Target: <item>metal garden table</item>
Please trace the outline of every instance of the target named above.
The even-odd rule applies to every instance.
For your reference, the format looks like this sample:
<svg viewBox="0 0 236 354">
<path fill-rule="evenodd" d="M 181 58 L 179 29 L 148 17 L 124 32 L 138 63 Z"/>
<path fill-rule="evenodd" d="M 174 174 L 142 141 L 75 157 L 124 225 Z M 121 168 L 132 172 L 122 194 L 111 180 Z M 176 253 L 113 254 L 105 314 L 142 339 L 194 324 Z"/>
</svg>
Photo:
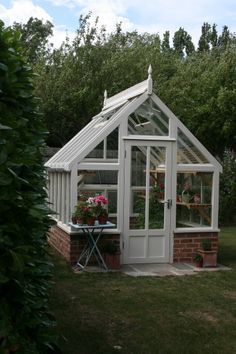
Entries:
<svg viewBox="0 0 236 354">
<path fill-rule="evenodd" d="M 96 224 L 92 226 L 85 224 L 81 225 L 70 223 L 69 223 L 72 228 L 72 230 L 81 230 L 87 237 L 87 241 L 77 261 L 77 265 L 83 270 L 84 270 L 93 254 L 95 257 L 100 267 L 102 267 L 107 271 L 108 269 L 106 264 L 100 252 L 97 244 L 102 234 L 104 229 L 110 229 L 115 227 L 116 225 L 110 222 L 105 223 L 107 224 Z"/>
</svg>

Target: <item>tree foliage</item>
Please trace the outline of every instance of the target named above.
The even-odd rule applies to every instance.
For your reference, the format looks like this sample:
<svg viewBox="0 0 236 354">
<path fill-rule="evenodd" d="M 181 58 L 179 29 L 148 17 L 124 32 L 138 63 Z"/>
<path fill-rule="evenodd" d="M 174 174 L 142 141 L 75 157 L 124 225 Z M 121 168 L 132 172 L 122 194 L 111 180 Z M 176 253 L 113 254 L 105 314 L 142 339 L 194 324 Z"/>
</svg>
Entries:
<svg viewBox="0 0 236 354">
<path fill-rule="evenodd" d="M 47 261 L 45 251 L 46 239 L 45 235 L 49 225 L 48 210 L 46 203 L 45 181 L 42 163 L 41 148 L 44 144 L 45 132 L 42 123 L 42 119 L 37 107 L 38 103 L 34 97 L 33 76 L 32 71 L 22 59 L 22 50 L 20 46 L 20 35 L 9 28 L 5 28 L 1 21 L 0 28 L 0 146 L 0 344 L 1 352 L 6 353 L 14 352 L 27 354 L 46 353 L 52 339 L 50 333 L 53 322 L 48 309 L 48 292 L 51 276 L 52 265 Z"/>
<path fill-rule="evenodd" d="M 35 66 L 35 70 L 39 75 L 36 79 L 36 92 L 41 99 L 45 122 L 49 131 L 48 143 L 53 146 L 62 146 L 75 134 L 85 126 L 92 117 L 101 110 L 104 90 L 108 89 L 108 97 L 146 78 L 148 66 L 151 62 L 153 68 L 154 90 L 173 111 L 214 155 L 222 156 L 225 148 L 235 149 L 236 124 L 234 103 L 236 78 L 235 61 L 236 56 L 235 39 L 230 33 L 226 25 L 218 35 L 215 24 L 211 25 L 207 23 L 203 24 L 198 50 L 195 50 L 190 36 L 182 27 L 174 34 L 173 46 L 170 45 L 170 36 L 168 31 L 164 32 L 163 40 L 156 34 L 129 32 L 123 32 L 119 23 L 115 32 L 109 33 L 103 28 L 90 24 L 90 14 L 80 19 L 76 37 L 73 43 L 65 42 L 60 49 L 56 49 L 39 60 Z"/>
<path fill-rule="evenodd" d="M 39 59 L 41 57 L 46 55 L 48 49 L 47 47 L 49 39 L 47 38 L 53 34 L 53 26 L 51 22 L 47 21 L 44 23 L 39 19 L 31 17 L 26 24 L 14 23 L 13 28 L 22 34 L 21 35 L 20 39 L 23 45 L 23 52 L 26 58 L 31 64 L 35 64 Z"/>
</svg>

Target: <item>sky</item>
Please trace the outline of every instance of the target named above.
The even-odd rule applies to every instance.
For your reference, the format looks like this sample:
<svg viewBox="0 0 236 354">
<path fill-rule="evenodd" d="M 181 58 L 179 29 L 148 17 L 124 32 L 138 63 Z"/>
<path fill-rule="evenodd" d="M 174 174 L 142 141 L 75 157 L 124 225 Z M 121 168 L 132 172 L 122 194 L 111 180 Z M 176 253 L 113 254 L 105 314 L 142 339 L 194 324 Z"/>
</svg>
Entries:
<svg viewBox="0 0 236 354">
<path fill-rule="evenodd" d="M 54 26 L 54 34 L 52 41 L 57 48 L 67 36 L 72 40 L 77 29 L 80 15 L 86 15 L 90 10 L 92 13 L 90 21 L 93 24 L 96 17 L 99 16 L 99 25 L 105 25 L 108 32 L 114 31 L 116 24 L 122 22 L 122 29 L 125 31 L 131 31 L 136 30 L 141 33 L 145 32 L 154 33 L 159 33 L 161 39 L 164 31 L 169 30 L 171 38 L 180 27 L 184 28 L 192 37 L 194 43 L 196 46 L 200 35 L 203 22 L 207 22 L 211 24 L 216 23 L 218 32 L 221 32 L 224 25 L 228 26 L 231 32 L 236 32 L 236 0 L 0 0 L 0 19 L 3 20 L 6 26 L 11 25 L 15 22 L 26 23 L 31 16 L 36 17 L 44 21 L 49 20 Z"/>
</svg>

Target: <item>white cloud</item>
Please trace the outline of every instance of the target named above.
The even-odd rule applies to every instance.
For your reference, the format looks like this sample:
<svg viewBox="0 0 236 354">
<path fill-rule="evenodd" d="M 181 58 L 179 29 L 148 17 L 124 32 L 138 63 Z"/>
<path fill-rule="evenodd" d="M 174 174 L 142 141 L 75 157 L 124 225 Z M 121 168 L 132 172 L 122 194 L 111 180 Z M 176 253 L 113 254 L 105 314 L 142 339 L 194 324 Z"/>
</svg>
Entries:
<svg viewBox="0 0 236 354">
<path fill-rule="evenodd" d="M 42 20 L 47 21 L 47 20 L 52 22 L 53 20 L 51 16 L 41 7 L 37 5 L 36 4 L 35 6 L 31 0 L 14 0 L 11 7 L 7 8 L 2 5 L 0 5 L 0 18 L 4 21 L 6 25 L 12 25 L 14 21 L 15 22 L 19 22 L 26 23 L 30 17 L 36 17 Z"/>
</svg>

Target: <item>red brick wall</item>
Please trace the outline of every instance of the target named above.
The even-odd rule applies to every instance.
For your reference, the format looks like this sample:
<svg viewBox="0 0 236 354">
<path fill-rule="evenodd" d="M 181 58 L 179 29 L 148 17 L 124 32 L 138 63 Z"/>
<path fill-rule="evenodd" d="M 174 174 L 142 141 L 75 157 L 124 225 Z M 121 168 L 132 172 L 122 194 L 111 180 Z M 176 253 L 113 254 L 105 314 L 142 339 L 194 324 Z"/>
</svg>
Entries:
<svg viewBox="0 0 236 354">
<path fill-rule="evenodd" d="M 70 234 L 59 228 L 56 224 L 49 229 L 47 237 L 49 245 L 56 249 L 64 258 L 72 264 L 76 264 L 76 262 L 85 244 L 86 240 L 86 236 L 81 233 L 79 234 Z M 120 235 L 118 234 L 108 235 L 110 234 L 103 234 L 99 241 L 99 247 L 101 248 L 103 243 L 107 240 L 115 240 L 119 245 L 120 239 Z"/>
<path fill-rule="evenodd" d="M 174 262 L 193 262 L 193 259 L 196 252 L 200 247 L 201 240 L 206 239 L 206 238 L 211 240 L 212 242 L 212 249 L 218 251 L 218 232 L 206 233 L 202 232 L 204 233 L 178 233 L 174 234 Z"/>
<path fill-rule="evenodd" d="M 193 258 L 196 252 L 200 247 L 201 240 L 208 238 L 212 240 L 212 250 L 218 250 L 218 232 L 206 233 L 178 233 L 174 234 L 174 262 L 193 262 Z M 82 250 L 86 240 L 85 236 L 82 234 L 69 234 L 57 226 L 55 225 L 50 228 L 48 235 L 48 243 L 54 248 L 68 261 L 72 264 L 75 264 L 81 251 Z M 102 247 L 102 243 L 107 240 L 116 240 L 118 244 L 120 239 L 120 234 L 104 234 L 99 241 L 100 248 Z"/>
</svg>

